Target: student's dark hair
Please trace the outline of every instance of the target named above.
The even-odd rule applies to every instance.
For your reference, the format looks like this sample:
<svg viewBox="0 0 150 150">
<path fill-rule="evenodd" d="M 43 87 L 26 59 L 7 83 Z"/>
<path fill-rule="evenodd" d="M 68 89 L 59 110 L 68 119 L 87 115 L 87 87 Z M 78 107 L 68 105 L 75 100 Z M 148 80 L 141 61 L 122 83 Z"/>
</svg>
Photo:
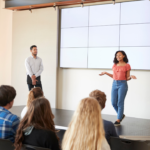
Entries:
<svg viewBox="0 0 150 150">
<path fill-rule="evenodd" d="M 30 48 L 31 51 L 34 47 L 38 47 L 36 45 L 32 45 Z"/>
<path fill-rule="evenodd" d="M 119 62 L 116 57 L 118 52 L 120 52 L 125 56 L 123 60 L 125 63 L 128 63 L 128 59 L 126 53 L 124 51 L 120 50 L 115 53 L 114 61 L 112 61 L 116 64 Z"/>
<path fill-rule="evenodd" d="M 11 86 L 5 85 L 1 85 L 0 88 L 0 106 L 5 106 L 12 101 L 13 101 L 16 96 L 16 90 Z"/>
</svg>

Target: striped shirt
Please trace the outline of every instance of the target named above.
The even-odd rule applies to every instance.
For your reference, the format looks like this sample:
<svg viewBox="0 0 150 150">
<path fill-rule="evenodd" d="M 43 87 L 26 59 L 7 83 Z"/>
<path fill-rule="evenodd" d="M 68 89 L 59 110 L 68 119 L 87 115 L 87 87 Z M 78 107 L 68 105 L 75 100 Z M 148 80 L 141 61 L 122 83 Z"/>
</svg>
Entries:
<svg viewBox="0 0 150 150">
<path fill-rule="evenodd" d="M 15 138 L 16 131 L 18 127 L 19 123 L 20 122 L 18 117 L 6 109 L 0 106 L 0 139 L 7 139 L 13 142 L 14 142 Z"/>
</svg>

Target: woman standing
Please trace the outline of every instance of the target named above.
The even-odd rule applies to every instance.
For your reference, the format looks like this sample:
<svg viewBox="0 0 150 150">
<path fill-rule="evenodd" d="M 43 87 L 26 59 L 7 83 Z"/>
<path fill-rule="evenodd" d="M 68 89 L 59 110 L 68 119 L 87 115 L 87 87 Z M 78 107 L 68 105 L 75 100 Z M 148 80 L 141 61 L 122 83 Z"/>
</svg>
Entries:
<svg viewBox="0 0 150 150">
<path fill-rule="evenodd" d="M 114 64 L 112 68 L 113 70 L 113 74 L 110 74 L 106 72 L 103 72 L 99 75 L 101 76 L 106 74 L 107 75 L 114 79 L 112 87 L 111 96 L 111 101 L 114 108 L 117 113 L 117 120 L 114 124 L 115 126 L 119 126 L 121 121 L 125 118 L 125 115 L 123 114 L 124 110 L 124 101 L 128 90 L 128 86 L 127 81 L 132 79 L 136 79 L 136 77 L 132 75 L 130 77 L 130 72 L 131 68 L 129 64 L 128 63 L 128 59 L 126 53 L 123 51 L 117 51 L 115 55 L 114 61 Z"/>
</svg>

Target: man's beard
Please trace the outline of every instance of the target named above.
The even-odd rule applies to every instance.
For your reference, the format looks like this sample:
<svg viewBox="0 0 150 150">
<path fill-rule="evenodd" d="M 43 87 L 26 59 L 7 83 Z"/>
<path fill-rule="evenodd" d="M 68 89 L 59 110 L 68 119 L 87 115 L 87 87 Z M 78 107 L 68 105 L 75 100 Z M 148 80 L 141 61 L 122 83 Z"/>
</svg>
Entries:
<svg viewBox="0 0 150 150">
<path fill-rule="evenodd" d="M 32 54 L 35 56 L 37 56 L 37 54 Z"/>
</svg>

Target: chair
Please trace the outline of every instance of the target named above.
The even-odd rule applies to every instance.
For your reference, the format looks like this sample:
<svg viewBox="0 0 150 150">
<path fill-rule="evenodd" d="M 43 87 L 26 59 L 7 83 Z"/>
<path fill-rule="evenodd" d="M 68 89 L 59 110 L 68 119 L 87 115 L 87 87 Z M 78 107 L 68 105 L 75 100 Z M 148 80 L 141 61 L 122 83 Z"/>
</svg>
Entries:
<svg viewBox="0 0 150 150">
<path fill-rule="evenodd" d="M 139 141 L 124 139 L 112 137 L 110 139 L 110 144 L 111 150 L 150 150 L 150 141 Z"/>
<path fill-rule="evenodd" d="M 111 150 L 135 150 L 133 148 L 134 144 L 133 144 L 132 140 L 121 139 L 119 138 L 111 137 L 110 140 L 110 144 Z"/>
<path fill-rule="evenodd" d="M 49 150 L 51 149 L 39 147 L 29 145 L 23 144 L 23 145 L 21 149 L 22 150 Z"/>
<path fill-rule="evenodd" d="M 0 150 L 14 150 L 14 148 L 13 143 L 9 140 L 4 139 L 0 139 Z"/>
<path fill-rule="evenodd" d="M 136 141 L 134 147 L 135 150 L 150 150 L 150 141 Z"/>
</svg>

